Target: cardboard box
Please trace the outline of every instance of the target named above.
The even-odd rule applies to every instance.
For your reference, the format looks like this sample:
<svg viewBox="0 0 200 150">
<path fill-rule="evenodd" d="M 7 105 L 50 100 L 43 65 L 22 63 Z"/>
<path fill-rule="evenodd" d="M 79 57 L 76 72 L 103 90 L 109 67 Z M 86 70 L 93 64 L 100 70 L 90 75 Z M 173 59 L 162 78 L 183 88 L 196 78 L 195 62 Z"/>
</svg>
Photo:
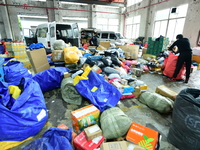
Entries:
<svg viewBox="0 0 200 150">
<path fill-rule="evenodd" d="M 147 149 L 151 149 L 155 150 L 159 141 L 159 133 L 156 131 L 141 125 L 133 122 L 130 127 L 126 136 L 126 140 L 134 143 L 140 145 L 140 146 L 145 148 Z"/>
<path fill-rule="evenodd" d="M 194 55 L 192 55 L 192 60 L 198 62 L 196 63 L 200 63 L 200 56 Z"/>
<path fill-rule="evenodd" d="M 53 62 L 58 61 L 64 61 L 64 53 L 63 52 L 65 51 L 61 50 L 56 50 L 52 51 L 52 60 Z"/>
<path fill-rule="evenodd" d="M 100 110 L 96 108 L 93 104 L 86 106 L 77 110 L 71 112 L 72 120 L 72 124 L 74 129 L 76 133 L 80 133 L 82 131 L 87 127 L 95 124 L 99 124 Z"/>
<path fill-rule="evenodd" d="M 129 150 L 146 150 L 146 149 L 140 146 L 130 142 L 126 142 L 128 148 L 126 149 Z"/>
<path fill-rule="evenodd" d="M 96 123 L 95 125 L 88 127 L 84 129 L 86 136 L 87 140 L 89 141 L 97 137 L 102 136 L 102 131 L 98 125 Z"/>
<path fill-rule="evenodd" d="M 169 98 L 173 100 L 175 100 L 175 99 L 178 94 L 178 93 L 172 90 L 164 85 L 161 85 L 157 87 L 155 92 L 161 95 Z"/>
<path fill-rule="evenodd" d="M 101 73 L 102 71 L 102 69 L 95 65 L 91 68 L 91 69 L 97 73 Z"/>
<path fill-rule="evenodd" d="M 96 137 L 95 139 L 88 141 L 87 140 L 86 135 L 84 131 L 82 131 L 74 140 L 74 145 L 75 149 L 82 150 L 93 150 L 99 148 L 100 148 L 100 146 L 104 140 L 105 140 L 103 136 Z"/>
<path fill-rule="evenodd" d="M 154 55 L 149 54 L 145 54 L 141 57 L 144 59 L 148 61 L 149 61 L 156 58 L 156 56 Z"/>
<path fill-rule="evenodd" d="M 100 150 L 128 150 L 127 147 L 126 141 L 121 141 L 117 142 L 110 142 L 102 143 L 100 147 Z"/>
<path fill-rule="evenodd" d="M 136 90 L 132 93 L 135 95 L 135 98 L 138 98 L 141 94 L 140 86 L 136 86 L 135 89 Z"/>
<path fill-rule="evenodd" d="M 125 56 L 126 59 L 130 59 L 131 57 L 131 56 L 130 52 L 124 52 Z"/>
<path fill-rule="evenodd" d="M 137 59 L 138 57 L 139 49 L 139 45 L 118 45 L 120 46 L 116 46 L 122 49 L 123 50 L 125 51 L 123 52 L 130 52 L 130 58 L 133 59 Z M 126 56 L 126 53 L 125 54 Z"/>
<path fill-rule="evenodd" d="M 66 78 L 71 77 L 71 73 L 67 72 L 64 73 L 64 78 Z"/>
<path fill-rule="evenodd" d="M 198 66 L 192 66 L 190 72 L 192 73 L 198 70 Z"/>
<path fill-rule="evenodd" d="M 142 55 L 146 54 L 147 48 L 143 48 L 142 51 Z"/>
<path fill-rule="evenodd" d="M 50 68 L 50 66 L 47 58 L 45 49 L 43 48 L 39 49 L 37 49 L 32 51 L 28 50 L 26 51 L 30 61 L 33 68 L 33 70 L 36 74 L 37 73 Z"/>
<path fill-rule="evenodd" d="M 100 41 L 100 46 L 102 46 L 107 49 L 111 48 L 110 47 L 110 42 L 106 42 Z"/>
<path fill-rule="evenodd" d="M 111 83 L 113 84 L 111 85 L 114 85 L 122 94 L 123 92 L 123 87 L 119 82 L 115 81 Z"/>
<path fill-rule="evenodd" d="M 127 86 L 128 85 L 128 81 L 125 79 L 121 79 L 121 84 L 124 84 L 122 85 Z"/>
</svg>

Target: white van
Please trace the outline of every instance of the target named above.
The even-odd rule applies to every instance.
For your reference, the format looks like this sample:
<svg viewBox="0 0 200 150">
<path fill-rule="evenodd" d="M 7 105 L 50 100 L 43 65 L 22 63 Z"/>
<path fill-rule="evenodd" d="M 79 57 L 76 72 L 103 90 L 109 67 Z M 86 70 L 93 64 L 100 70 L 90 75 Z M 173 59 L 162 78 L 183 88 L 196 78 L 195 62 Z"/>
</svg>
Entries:
<svg viewBox="0 0 200 150">
<path fill-rule="evenodd" d="M 29 36 L 24 36 L 27 46 L 28 46 L 34 43 L 43 43 L 47 52 L 47 53 L 51 53 L 52 48 L 53 50 L 53 45 L 54 41 L 58 39 L 61 39 L 66 42 L 64 43 L 68 43 L 70 42 L 72 46 L 75 46 L 80 47 L 80 36 L 79 32 L 78 25 L 77 23 L 73 24 L 68 24 L 52 22 L 53 23 L 44 23 L 37 26 L 35 35 L 30 29 Z"/>
<path fill-rule="evenodd" d="M 100 36 L 100 41 L 107 41 L 111 43 L 113 43 L 117 45 L 125 45 L 123 44 L 128 43 L 128 39 L 125 39 L 125 37 L 123 37 L 120 33 L 112 31 L 98 31 L 98 35 Z"/>
</svg>

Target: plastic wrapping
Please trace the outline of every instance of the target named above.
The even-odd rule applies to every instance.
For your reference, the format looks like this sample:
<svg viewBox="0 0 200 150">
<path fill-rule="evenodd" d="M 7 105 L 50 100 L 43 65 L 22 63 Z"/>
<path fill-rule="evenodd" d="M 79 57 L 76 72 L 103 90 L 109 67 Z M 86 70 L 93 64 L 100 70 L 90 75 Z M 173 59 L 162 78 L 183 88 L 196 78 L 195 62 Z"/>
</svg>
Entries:
<svg viewBox="0 0 200 150">
<path fill-rule="evenodd" d="M 162 96 L 159 94 L 146 91 L 147 92 L 142 93 L 139 98 L 139 101 L 153 109 L 161 113 L 168 113 L 172 111 L 173 106 L 174 102 L 169 98 Z"/>
<path fill-rule="evenodd" d="M 110 139 L 117 138 L 123 136 L 127 133 L 128 130 L 131 125 L 132 121 L 131 120 L 121 109 L 117 107 L 113 107 L 113 108 L 108 109 L 104 111 L 101 115 L 100 120 L 101 126 L 103 133 L 103 134 L 106 139 Z"/>
<path fill-rule="evenodd" d="M 64 78 L 61 83 L 61 92 L 63 100 L 71 104 L 80 105 L 81 105 L 82 101 L 82 97 L 78 92 L 74 86 L 73 83 L 73 79 L 70 77 L 66 78 Z"/>
<path fill-rule="evenodd" d="M 172 117 L 172 123 L 169 130 L 168 137 L 168 141 L 179 149 L 184 150 L 199 150 L 200 146 L 200 127 L 199 129 L 200 121 L 200 102 L 198 99 L 200 95 L 200 90 L 198 89 L 190 88 L 186 88 L 179 93 L 175 100 Z"/>
<path fill-rule="evenodd" d="M 56 40 L 53 44 L 53 49 L 56 50 L 63 50 L 66 46 L 65 42 L 62 40 Z"/>
</svg>

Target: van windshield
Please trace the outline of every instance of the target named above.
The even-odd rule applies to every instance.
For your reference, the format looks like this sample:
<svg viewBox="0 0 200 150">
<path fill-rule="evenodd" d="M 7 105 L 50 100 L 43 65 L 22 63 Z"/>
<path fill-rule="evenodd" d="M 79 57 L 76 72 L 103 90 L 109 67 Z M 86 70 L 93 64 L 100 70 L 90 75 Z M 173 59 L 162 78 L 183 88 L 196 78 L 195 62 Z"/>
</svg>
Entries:
<svg viewBox="0 0 200 150">
<path fill-rule="evenodd" d="M 116 33 L 116 35 L 117 35 L 119 39 L 125 39 L 125 37 L 123 37 L 120 33 Z"/>
</svg>

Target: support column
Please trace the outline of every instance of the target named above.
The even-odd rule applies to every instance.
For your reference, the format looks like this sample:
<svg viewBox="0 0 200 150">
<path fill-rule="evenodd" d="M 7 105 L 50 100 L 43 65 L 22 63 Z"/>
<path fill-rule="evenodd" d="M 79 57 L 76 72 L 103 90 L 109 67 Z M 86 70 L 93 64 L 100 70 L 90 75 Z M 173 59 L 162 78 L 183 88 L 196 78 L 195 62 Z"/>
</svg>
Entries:
<svg viewBox="0 0 200 150">
<path fill-rule="evenodd" d="M 18 21 L 18 18 L 16 8 L 12 6 L 8 6 L 7 9 L 8 7 L 8 17 L 10 22 L 12 34 L 13 36 L 13 40 L 22 40 L 22 37 Z M 7 2 L 6 0 L 7 4 L 12 4 L 12 0 L 7 0 Z"/>
<path fill-rule="evenodd" d="M 59 10 L 59 9 L 61 5 L 61 3 L 59 1 L 55 0 L 54 1 L 54 7 L 58 9 L 54 9 L 55 11 L 55 21 L 58 22 L 63 23 L 63 18 L 62 20 L 63 15 L 62 14 L 62 10 Z"/>
<path fill-rule="evenodd" d="M 48 18 L 48 22 L 52 22 L 55 21 L 55 10 L 53 9 L 46 9 L 47 16 Z M 47 0 L 46 3 L 47 7 L 52 8 L 54 8 L 54 0 Z"/>
<path fill-rule="evenodd" d="M 92 20 L 93 20 L 92 17 L 92 12 L 88 12 L 88 27 L 93 27 Z M 88 3 L 88 7 L 89 11 L 93 11 L 92 10 L 93 5 L 89 4 Z"/>
<path fill-rule="evenodd" d="M 6 35 L 6 37 L 2 37 L 2 38 L 13 39 L 12 31 L 10 23 L 10 20 L 8 14 L 7 6 L 0 6 L 1 13 L 3 21 L 4 28 Z M 2 0 L 4 5 L 5 3 L 6 5 L 5 0 Z"/>
</svg>

